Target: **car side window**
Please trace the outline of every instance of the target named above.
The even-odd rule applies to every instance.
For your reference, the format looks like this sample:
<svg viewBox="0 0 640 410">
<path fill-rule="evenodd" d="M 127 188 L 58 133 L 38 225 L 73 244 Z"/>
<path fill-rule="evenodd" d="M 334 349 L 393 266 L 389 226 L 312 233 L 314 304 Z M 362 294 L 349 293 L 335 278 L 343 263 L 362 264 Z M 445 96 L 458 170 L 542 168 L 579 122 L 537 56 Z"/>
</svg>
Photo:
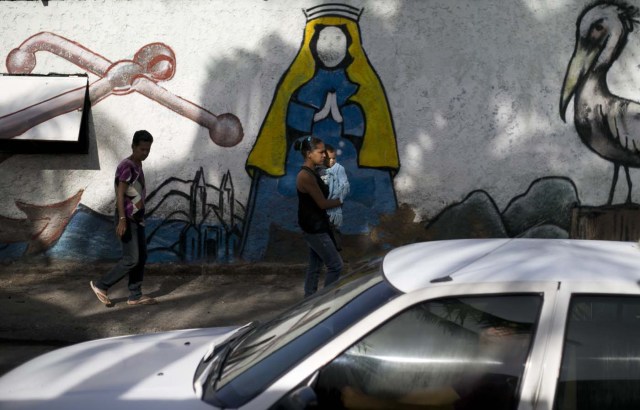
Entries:
<svg viewBox="0 0 640 410">
<path fill-rule="evenodd" d="M 564 344 L 562 361 L 553 409 L 560 410 L 578 409 L 582 410 L 609 409 L 623 410 L 640 408 L 640 298 L 631 296 L 578 295 L 572 298 Z"/>
<path fill-rule="evenodd" d="M 419 406 L 453 406 L 457 409 L 516 409 L 518 402 L 519 387 L 540 311 L 542 295 L 510 295 L 474 296 L 433 300 L 416 305 L 394 317 L 362 339 L 323 368 L 313 386 L 320 408 L 415 408 Z"/>
</svg>

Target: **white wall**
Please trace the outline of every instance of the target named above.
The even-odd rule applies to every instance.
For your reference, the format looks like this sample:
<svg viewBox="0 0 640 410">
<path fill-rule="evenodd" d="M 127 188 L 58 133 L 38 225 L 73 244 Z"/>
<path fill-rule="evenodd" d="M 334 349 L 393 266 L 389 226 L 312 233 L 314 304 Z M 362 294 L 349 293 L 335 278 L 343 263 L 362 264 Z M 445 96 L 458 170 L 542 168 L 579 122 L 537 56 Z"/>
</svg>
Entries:
<svg viewBox="0 0 640 410">
<path fill-rule="evenodd" d="M 583 146 L 573 126 L 571 107 L 565 124 L 559 116 L 559 100 L 564 74 L 574 46 L 577 17 L 587 2 L 525 0 L 496 2 L 491 0 L 459 0 L 363 1 L 344 2 L 364 8 L 360 21 L 363 46 L 387 93 L 396 130 L 401 167 L 394 183 L 399 204 L 409 204 L 420 220 L 428 220 L 446 206 L 460 200 L 471 191 L 479 188 L 491 194 L 501 208 L 538 178 L 546 176 L 566 176 L 574 181 L 583 204 L 602 205 L 606 200 L 614 166 Z M 83 188 L 82 204 L 108 215 L 113 201 L 112 173 L 119 160 L 129 154 L 130 137 L 136 129 L 147 129 L 157 138 L 145 166 L 149 187 L 171 176 L 190 179 L 201 165 L 209 181 L 218 182 L 227 169 L 232 173 L 238 201 L 247 201 L 250 180 L 243 167 L 280 78 L 298 51 L 306 21 L 302 9 L 319 3 L 307 0 L 215 0 L 173 1 L 139 0 L 135 1 L 56 1 L 4 2 L 0 8 L 1 31 L 0 54 L 4 60 L 10 51 L 34 34 L 45 31 L 61 35 L 112 61 L 131 58 L 146 43 L 163 42 L 175 52 L 177 63 L 174 78 L 159 84 L 172 93 L 218 114 L 229 112 L 240 118 L 245 136 L 241 143 L 228 149 L 212 144 L 206 129 L 138 93 L 108 97 L 92 107 L 95 145 L 88 156 L 15 155 L 0 163 L 0 214 L 6 217 L 21 217 L 13 201 L 44 204 L 63 200 Z M 632 32 L 626 48 L 607 76 L 612 92 L 640 100 L 639 35 Z M 40 52 L 34 73 L 75 73 L 85 71 L 51 53 Z M 623 201 L 627 190 L 622 173 L 614 203 Z M 632 170 L 633 184 L 640 185 L 639 172 Z M 90 74 L 90 83 L 98 78 Z M 640 190 L 633 195 L 639 201 Z"/>
</svg>

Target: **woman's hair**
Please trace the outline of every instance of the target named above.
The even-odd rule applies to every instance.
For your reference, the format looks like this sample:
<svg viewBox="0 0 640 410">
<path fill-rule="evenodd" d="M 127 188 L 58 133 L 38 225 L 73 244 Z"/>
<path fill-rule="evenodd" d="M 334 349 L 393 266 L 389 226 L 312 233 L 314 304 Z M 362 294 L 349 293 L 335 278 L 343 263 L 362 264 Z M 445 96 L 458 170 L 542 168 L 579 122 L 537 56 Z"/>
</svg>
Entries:
<svg viewBox="0 0 640 410">
<path fill-rule="evenodd" d="M 310 135 L 303 138 L 299 139 L 294 142 L 294 150 L 301 151 L 302 157 L 305 158 L 309 152 L 313 152 L 319 144 L 323 144 L 322 140 L 316 137 Z"/>
</svg>

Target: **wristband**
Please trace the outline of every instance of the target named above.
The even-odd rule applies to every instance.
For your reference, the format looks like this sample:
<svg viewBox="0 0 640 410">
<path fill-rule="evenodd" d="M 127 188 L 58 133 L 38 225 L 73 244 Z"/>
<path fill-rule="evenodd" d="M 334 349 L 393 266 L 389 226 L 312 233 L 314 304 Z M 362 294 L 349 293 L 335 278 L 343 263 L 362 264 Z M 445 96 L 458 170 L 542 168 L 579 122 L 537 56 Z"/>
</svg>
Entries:
<svg viewBox="0 0 640 410">
<path fill-rule="evenodd" d="M 126 217 L 120 217 L 119 220 L 126 220 Z"/>
</svg>

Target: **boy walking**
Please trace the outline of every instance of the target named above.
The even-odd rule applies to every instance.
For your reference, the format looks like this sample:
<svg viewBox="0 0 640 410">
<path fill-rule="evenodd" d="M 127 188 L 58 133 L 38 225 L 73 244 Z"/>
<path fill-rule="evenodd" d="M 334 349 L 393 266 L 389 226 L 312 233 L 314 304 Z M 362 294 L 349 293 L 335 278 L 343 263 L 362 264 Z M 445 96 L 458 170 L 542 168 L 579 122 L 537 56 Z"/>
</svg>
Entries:
<svg viewBox="0 0 640 410">
<path fill-rule="evenodd" d="M 152 304 L 158 303 L 155 299 L 142 294 L 142 286 L 144 267 L 147 258 L 146 239 L 144 225 L 144 218 L 146 191 L 142 162 L 148 157 L 153 139 L 152 135 L 147 130 L 141 130 L 134 133 L 132 144 L 132 154 L 120 162 L 117 168 L 115 176 L 116 204 L 116 233 L 122 245 L 122 258 L 111 270 L 95 281 L 90 281 L 90 285 L 97 298 L 105 305 L 110 306 L 113 304 L 107 295 L 108 290 L 128 274 L 128 290 L 130 292 L 127 305 Z"/>
</svg>

